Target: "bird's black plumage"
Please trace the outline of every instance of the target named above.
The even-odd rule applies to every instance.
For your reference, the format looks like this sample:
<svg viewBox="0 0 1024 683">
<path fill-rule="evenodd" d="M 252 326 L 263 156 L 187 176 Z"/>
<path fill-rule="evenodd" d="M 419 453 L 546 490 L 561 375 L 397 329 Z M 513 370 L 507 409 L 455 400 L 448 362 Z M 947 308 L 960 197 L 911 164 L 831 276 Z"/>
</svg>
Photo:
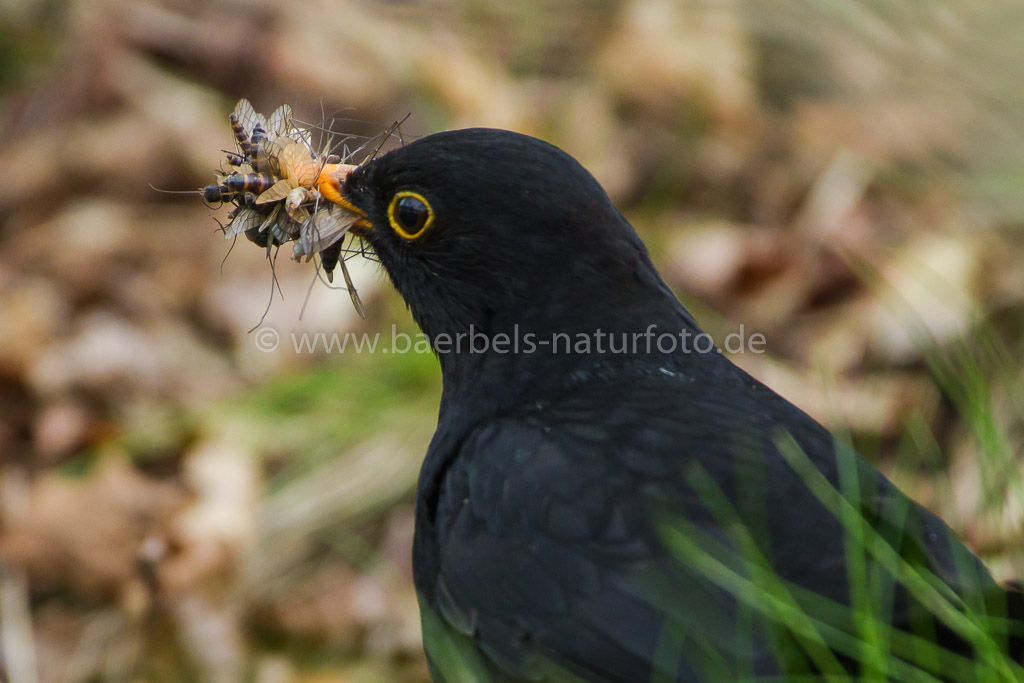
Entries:
<svg viewBox="0 0 1024 683">
<path fill-rule="evenodd" d="M 786 676 L 877 667 L 895 678 L 913 677 L 903 670 L 946 652 L 935 678 L 969 672 L 984 646 L 962 622 L 994 608 L 1017 615 L 1020 598 L 997 587 L 985 569 L 940 520 L 917 506 L 812 419 L 708 347 L 660 348 L 648 341 L 652 334 L 697 335 L 701 330 L 657 274 L 641 241 L 593 178 L 572 157 L 539 140 L 505 131 L 470 129 L 428 136 L 358 168 L 344 184 L 345 198 L 366 216 L 356 229 L 372 246 L 417 321 L 438 350 L 444 383 L 438 426 L 420 474 L 413 567 L 423 613 L 425 644 L 437 680 L 687 681 Z M 883 665 L 864 663 L 858 644 L 872 637 L 853 617 L 864 599 L 859 581 L 870 586 L 871 609 L 901 630 L 879 651 L 895 653 Z M 406 197 L 428 227 L 411 239 L 393 227 L 395 196 Z M 996 635 L 1008 677 L 1019 675 L 1020 640 Z M 925 586 L 907 586 L 909 569 L 925 577 Z M 955 613 L 935 620 L 927 615 L 946 606 Z M 893 553 L 865 551 L 877 539 Z M 790 607 L 810 619 L 811 632 Z M 993 634 L 1006 625 L 983 622 Z"/>
</svg>

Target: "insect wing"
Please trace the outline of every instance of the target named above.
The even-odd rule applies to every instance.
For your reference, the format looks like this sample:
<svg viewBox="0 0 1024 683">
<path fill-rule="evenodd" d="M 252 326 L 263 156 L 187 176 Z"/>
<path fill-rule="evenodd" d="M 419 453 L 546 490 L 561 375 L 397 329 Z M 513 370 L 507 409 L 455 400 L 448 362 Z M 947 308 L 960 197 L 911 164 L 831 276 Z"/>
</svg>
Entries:
<svg viewBox="0 0 1024 683">
<path fill-rule="evenodd" d="M 310 129 L 304 128 L 298 128 L 293 125 L 290 130 L 289 137 L 298 142 L 310 150 L 314 150 L 312 136 Z"/>
<path fill-rule="evenodd" d="M 281 177 L 289 179 L 293 187 L 303 187 L 310 190 L 319 176 L 320 167 L 314 159 L 311 151 L 301 143 L 289 140 L 284 146 L 280 156 Z"/>
<path fill-rule="evenodd" d="M 302 128 L 296 125 L 294 120 L 290 121 L 287 133 L 287 137 L 304 146 L 310 151 L 314 150 L 312 135 L 312 130 L 309 128 Z"/>
<path fill-rule="evenodd" d="M 244 98 L 238 101 L 235 107 L 234 114 L 240 124 L 243 128 L 247 135 L 251 136 L 254 129 L 257 125 L 261 123 L 265 126 L 265 122 L 262 115 L 257 114 L 250 102 Z"/>
<path fill-rule="evenodd" d="M 292 114 L 292 110 L 290 106 L 286 104 L 281 104 L 271 115 L 267 123 L 266 129 L 267 135 L 269 140 L 273 140 L 281 136 L 286 136 L 291 126 Z"/>
<path fill-rule="evenodd" d="M 281 145 L 276 141 L 264 139 L 253 146 L 253 164 L 259 172 L 269 173 L 276 176 L 281 176 L 281 164 L 280 157 L 282 150 Z"/>
<path fill-rule="evenodd" d="M 225 239 L 229 240 L 255 227 L 260 223 L 261 217 L 256 211 L 244 206 L 239 206 L 234 210 L 232 219 L 225 230 Z"/>
<path fill-rule="evenodd" d="M 305 222 L 299 239 L 302 255 L 306 256 L 307 261 L 314 253 L 320 252 L 340 240 L 359 217 L 339 207 L 336 208 L 332 205 L 318 209 L 311 218 Z"/>
<path fill-rule="evenodd" d="M 290 217 L 287 212 L 278 212 L 277 222 L 272 227 L 273 233 L 277 240 L 282 243 L 294 240 L 299 236 L 302 227 L 302 223 L 296 221 Z"/>
<path fill-rule="evenodd" d="M 259 227 L 259 231 L 263 232 L 272 226 L 276 225 L 278 216 L 281 212 L 281 205 L 276 205 Z"/>
<path fill-rule="evenodd" d="M 287 180 L 279 179 L 277 182 L 260 194 L 256 201 L 257 204 L 265 204 L 287 198 L 292 188 L 291 184 Z"/>
</svg>

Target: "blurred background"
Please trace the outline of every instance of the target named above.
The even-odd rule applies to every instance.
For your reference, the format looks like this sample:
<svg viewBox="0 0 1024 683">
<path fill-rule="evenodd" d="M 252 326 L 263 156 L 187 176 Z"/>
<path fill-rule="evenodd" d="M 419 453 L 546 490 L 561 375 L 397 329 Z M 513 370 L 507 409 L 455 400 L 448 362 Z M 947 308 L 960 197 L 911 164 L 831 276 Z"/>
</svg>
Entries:
<svg viewBox="0 0 1024 683">
<path fill-rule="evenodd" d="M 0 13 L 0 370 L 0 680 L 16 683 L 153 681 L 427 681 L 409 565 L 415 478 L 435 421 L 440 385 L 431 354 L 297 353 L 288 345 L 262 352 L 248 330 L 271 325 L 284 340 L 301 331 L 416 331 L 407 313 L 375 263 L 349 261 L 369 314 L 360 320 L 345 293 L 316 280 L 312 265 L 276 260 L 281 293 L 271 300 L 272 274 L 265 252 L 242 240 L 231 251 L 198 194 L 165 194 L 208 185 L 232 140 L 226 117 L 241 96 L 265 113 L 286 102 L 309 123 L 335 112 L 337 133 L 372 136 L 404 116 L 404 140 L 450 128 L 491 125 L 531 133 L 563 147 L 592 171 L 645 238 L 665 278 L 717 340 L 739 330 L 766 335 L 767 354 L 737 354 L 735 361 L 853 442 L 912 495 L 948 520 L 1003 580 L 1022 576 L 1024 512 L 1020 457 L 1024 440 L 1024 57 L 1024 6 L 1017 0 L 938 0 L 896 3 L 878 0 L 453 0 L 391 1 L 4 0 Z"/>
</svg>

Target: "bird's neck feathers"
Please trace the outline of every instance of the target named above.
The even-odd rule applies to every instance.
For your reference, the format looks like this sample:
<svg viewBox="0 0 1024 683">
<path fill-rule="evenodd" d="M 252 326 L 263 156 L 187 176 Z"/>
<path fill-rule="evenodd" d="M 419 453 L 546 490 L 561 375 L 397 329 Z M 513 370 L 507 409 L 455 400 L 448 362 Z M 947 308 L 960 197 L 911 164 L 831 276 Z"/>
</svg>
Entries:
<svg viewBox="0 0 1024 683">
<path fill-rule="evenodd" d="M 605 373 L 640 363 L 677 365 L 681 360 L 668 344 L 657 345 L 658 335 L 700 334 L 699 328 L 657 273 L 636 234 L 612 249 L 585 250 L 567 263 L 524 262 L 515 279 L 497 287 L 492 284 L 473 291 L 473 284 L 448 277 L 437 278 L 437 287 L 423 287 L 416 296 L 406 298 L 418 323 L 431 340 L 441 364 L 444 383 L 443 410 L 450 405 L 479 414 L 501 409 L 498 400 L 519 404 L 541 401 L 568 390 L 567 384 L 596 372 Z"/>
</svg>

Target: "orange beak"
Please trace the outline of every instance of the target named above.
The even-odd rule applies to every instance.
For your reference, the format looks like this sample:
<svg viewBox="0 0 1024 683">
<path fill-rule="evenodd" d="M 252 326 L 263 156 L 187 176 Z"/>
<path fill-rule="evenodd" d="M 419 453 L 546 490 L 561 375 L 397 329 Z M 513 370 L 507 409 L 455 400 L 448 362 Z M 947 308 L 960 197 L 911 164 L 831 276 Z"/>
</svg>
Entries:
<svg viewBox="0 0 1024 683">
<path fill-rule="evenodd" d="M 356 165 L 344 164 L 325 164 L 314 185 L 324 198 L 361 217 L 354 223 L 354 227 L 372 228 L 372 224 L 367 219 L 366 213 L 348 201 L 342 194 L 342 188 L 347 178 L 357 167 Z"/>
</svg>

